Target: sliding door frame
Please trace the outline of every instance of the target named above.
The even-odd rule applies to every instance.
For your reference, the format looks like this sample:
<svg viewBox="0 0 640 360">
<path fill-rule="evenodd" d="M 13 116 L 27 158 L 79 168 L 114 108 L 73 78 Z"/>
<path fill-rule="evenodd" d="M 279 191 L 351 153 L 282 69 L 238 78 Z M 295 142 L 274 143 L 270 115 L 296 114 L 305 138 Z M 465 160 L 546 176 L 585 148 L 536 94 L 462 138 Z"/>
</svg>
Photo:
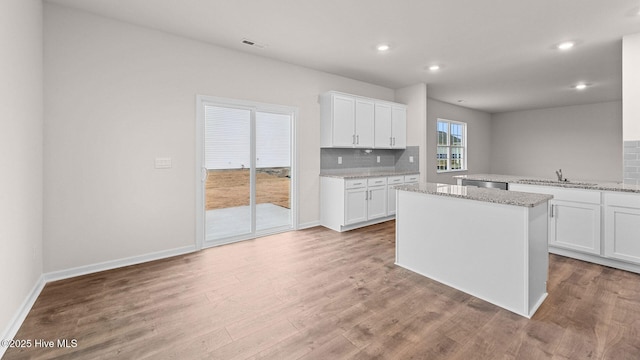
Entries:
<svg viewBox="0 0 640 360">
<path fill-rule="evenodd" d="M 281 230 L 256 232 L 256 212 L 255 208 L 256 184 L 256 146 L 255 142 L 256 112 L 260 112 L 291 115 L 290 135 L 291 139 L 290 157 L 291 165 L 290 188 L 291 226 L 290 230 L 297 230 L 299 223 L 298 211 L 299 207 L 298 198 L 298 170 L 297 161 L 298 157 L 297 134 L 297 125 L 298 109 L 294 107 L 262 103 L 243 100 L 201 95 L 197 95 L 196 99 L 195 160 L 195 179 L 196 191 L 195 195 L 196 215 L 195 244 L 197 249 L 245 240 L 274 233 L 281 232 Z M 206 239 L 205 195 L 206 176 L 205 157 L 205 105 L 243 109 L 251 110 L 251 169 L 250 182 L 251 204 L 251 233 L 246 236 L 233 237 L 226 241 L 208 245 Z"/>
</svg>

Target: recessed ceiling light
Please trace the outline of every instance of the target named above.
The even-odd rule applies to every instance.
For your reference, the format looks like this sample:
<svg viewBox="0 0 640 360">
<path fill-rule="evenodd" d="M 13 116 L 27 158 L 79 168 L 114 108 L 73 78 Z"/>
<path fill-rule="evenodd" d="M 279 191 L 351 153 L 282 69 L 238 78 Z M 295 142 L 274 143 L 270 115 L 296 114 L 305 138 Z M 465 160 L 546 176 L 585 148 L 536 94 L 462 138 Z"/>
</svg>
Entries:
<svg viewBox="0 0 640 360">
<path fill-rule="evenodd" d="M 391 47 L 387 44 L 380 44 L 376 47 L 378 51 L 383 52 L 388 51 L 390 48 Z"/>
<path fill-rule="evenodd" d="M 557 49 L 562 50 L 568 50 L 574 47 L 577 44 L 573 41 L 565 41 L 567 42 L 563 42 L 557 45 Z"/>
<path fill-rule="evenodd" d="M 571 87 L 577 90 L 583 90 L 587 88 L 590 84 L 584 83 L 579 83 Z"/>
<path fill-rule="evenodd" d="M 440 65 L 432 65 L 427 68 L 431 71 L 436 71 L 440 69 L 441 68 Z"/>
</svg>

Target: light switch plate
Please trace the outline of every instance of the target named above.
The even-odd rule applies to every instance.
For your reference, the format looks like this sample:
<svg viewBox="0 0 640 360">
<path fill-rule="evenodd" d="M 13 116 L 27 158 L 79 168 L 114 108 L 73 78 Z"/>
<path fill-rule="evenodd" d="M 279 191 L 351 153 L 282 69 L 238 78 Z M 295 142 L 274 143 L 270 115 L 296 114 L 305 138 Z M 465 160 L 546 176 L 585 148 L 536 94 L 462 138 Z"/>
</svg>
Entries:
<svg viewBox="0 0 640 360">
<path fill-rule="evenodd" d="M 172 168 L 172 159 L 170 158 L 156 158 L 155 161 L 155 168 L 158 169 L 168 169 Z"/>
<path fill-rule="evenodd" d="M 380 163 L 380 159 L 381 160 L 379 155 L 378 157 L 377 155 L 377 163 Z"/>
<path fill-rule="evenodd" d="M 342 158 L 340 155 L 338 158 L 338 164 L 342 164 Z"/>
<path fill-rule="evenodd" d="M 412 163 L 414 162 L 414 157 L 413 156 L 409 156 L 409 162 Z"/>
</svg>

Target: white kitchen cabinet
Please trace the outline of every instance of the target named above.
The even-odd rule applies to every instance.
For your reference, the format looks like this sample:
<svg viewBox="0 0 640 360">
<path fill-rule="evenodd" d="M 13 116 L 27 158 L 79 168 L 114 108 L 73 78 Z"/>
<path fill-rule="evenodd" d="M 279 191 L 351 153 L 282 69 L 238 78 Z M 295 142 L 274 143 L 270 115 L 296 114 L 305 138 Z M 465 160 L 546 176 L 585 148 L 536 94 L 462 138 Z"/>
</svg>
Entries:
<svg viewBox="0 0 640 360">
<path fill-rule="evenodd" d="M 320 96 L 321 108 L 321 147 L 327 147 L 372 148 L 374 144 L 373 140 L 374 130 L 374 103 L 373 99 L 362 98 L 351 95 L 334 92 L 330 92 Z"/>
<path fill-rule="evenodd" d="M 336 231 L 345 231 L 393 219 L 395 215 L 396 197 L 396 190 L 389 187 L 404 184 L 406 179 L 418 181 L 419 175 L 412 175 L 400 176 L 382 176 L 365 178 L 349 179 L 327 176 L 320 176 L 320 224 Z"/>
<path fill-rule="evenodd" d="M 640 195 L 629 194 L 605 193 L 604 197 L 605 201 L 604 227 L 605 249 L 605 256 L 609 258 L 625 261 L 640 265 Z"/>
<path fill-rule="evenodd" d="M 368 179 L 367 214 L 367 220 L 375 219 L 387 216 L 387 178 L 374 178 L 372 179 Z"/>
<path fill-rule="evenodd" d="M 406 148 L 406 107 L 392 103 L 376 102 L 375 109 L 374 133 L 375 131 L 374 144 L 375 148 L 401 149 Z"/>
<path fill-rule="evenodd" d="M 368 99 L 356 98 L 355 103 L 355 147 L 366 148 L 372 148 L 374 145 L 374 102 Z"/>
<path fill-rule="evenodd" d="M 406 105 L 332 91 L 320 95 L 321 123 L 321 147 L 354 148 L 369 148 L 402 149 L 406 148 Z"/>
<path fill-rule="evenodd" d="M 393 148 L 402 149 L 406 148 L 407 128 L 407 110 L 405 106 L 392 105 L 392 127 L 391 134 L 393 138 Z"/>
<path fill-rule="evenodd" d="M 556 200 L 549 201 L 549 245 L 598 255 L 601 253 L 601 228 L 600 230 L 601 206 L 598 204 L 590 204 L 577 202 Z"/>
<path fill-rule="evenodd" d="M 597 255 L 601 255 L 601 196 L 599 191 L 580 189 L 571 189 L 558 187 L 517 184 L 509 184 L 509 190 L 553 195 L 554 197 L 548 204 L 548 226 L 549 232 L 548 236 L 549 246 Z"/>
<path fill-rule="evenodd" d="M 396 212 L 396 203 L 397 191 L 393 187 L 404 184 L 404 176 L 394 176 L 392 177 L 388 177 L 387 182 L 387 215 L 394 215 Z"/>
</svg>

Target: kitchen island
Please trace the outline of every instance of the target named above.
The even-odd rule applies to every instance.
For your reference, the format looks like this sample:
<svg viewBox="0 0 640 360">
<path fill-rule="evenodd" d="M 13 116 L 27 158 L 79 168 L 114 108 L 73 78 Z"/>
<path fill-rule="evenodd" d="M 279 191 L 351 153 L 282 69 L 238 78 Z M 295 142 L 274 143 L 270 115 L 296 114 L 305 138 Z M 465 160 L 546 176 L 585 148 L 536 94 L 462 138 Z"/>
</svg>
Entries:
<svg viewBox="0 0 640 360">
<path fill-rule="evenodd" d="M 421 183 L 410 185 L 398 186 L 396 222 L 396 264 L 407 269 L 477 297 L 528 318 L 532 316 L 547 296 L 546 287 L 548 266 L 547 231 L 547 203 L 553 196 L 548 195 L 432 183 Z"/>
</svg>

